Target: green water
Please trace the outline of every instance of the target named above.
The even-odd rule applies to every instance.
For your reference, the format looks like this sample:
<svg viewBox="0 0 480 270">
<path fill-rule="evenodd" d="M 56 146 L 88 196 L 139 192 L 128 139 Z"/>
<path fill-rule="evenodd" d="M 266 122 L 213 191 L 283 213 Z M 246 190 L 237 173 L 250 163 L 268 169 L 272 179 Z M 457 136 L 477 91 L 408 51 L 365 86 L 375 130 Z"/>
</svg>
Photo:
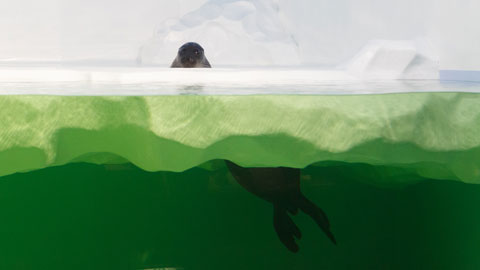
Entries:
<svg viewBox="0 0 480 270">
<path fill-rule="evenodd" d="M 146 172 L 131 165 L 103 166 L 84 164 L 71 164 L 27 173 L 19 173 L 0 178 L 0 269 L 135 269 L 175 267 L 185 269 L 433 269 L 480 269 L 480 186 L 447 181 L 424 181 L 414 185 L 383 188 L 369 185 L 345 175 L 341 177 L 342 167 L 328 170 L 321 167 L 302 169 L 302 189 L 305 195 L 324 209 L 330 219 L 339 246 L 332 245 L 310 218 L 301 213 L 293 218 L 304 235 L 299 242 L 300 252 L 292 255 L 278 240 L 272 225 L 272 206 L 248 193 L 233 181 L 226 170 L 209 171 L 197 168 L 181 173 L 159 172 Z"/>
</svg>

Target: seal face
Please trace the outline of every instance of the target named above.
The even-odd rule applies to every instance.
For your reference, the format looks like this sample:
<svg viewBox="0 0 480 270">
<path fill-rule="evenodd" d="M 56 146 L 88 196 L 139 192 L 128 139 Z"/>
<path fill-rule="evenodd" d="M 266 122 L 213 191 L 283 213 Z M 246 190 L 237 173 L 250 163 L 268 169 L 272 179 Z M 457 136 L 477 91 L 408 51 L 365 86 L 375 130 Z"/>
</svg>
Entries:
<svg viewBox="0 0 480 270">
<path fill-rule="evenodd" d="M 212 68 L 206 57 L 204 53 L 204 49 L 197 43 L 193 42 L 188 42 L 181 46 L 179 49 L 176 57 L 171 65 L 171 68 Z"/>
</svg>

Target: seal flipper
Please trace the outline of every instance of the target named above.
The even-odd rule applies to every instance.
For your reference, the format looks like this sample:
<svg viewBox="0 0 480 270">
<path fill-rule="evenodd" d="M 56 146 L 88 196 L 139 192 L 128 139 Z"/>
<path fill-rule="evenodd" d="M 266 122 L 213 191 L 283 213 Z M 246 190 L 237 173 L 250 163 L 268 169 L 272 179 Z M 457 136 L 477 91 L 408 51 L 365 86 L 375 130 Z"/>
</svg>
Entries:
<svg viewBox="0 0 480 270">
<path fill-rule="evenodd" d="M 298 207 L 291 204 L 287 206 L 287 208 L 288 212 L 289 212 L 293 215 L 295 215 L 293 216 L 297 215 L 298 211 Z"/>
<path fill-rule="evenodd" d="M 277 234 L 280 240 L 290 251 L 295 253 L 298 252 L 299 248 L 295 241 L 294 236 L 298 239 L 300 239 L 302 235 L 299 229 L 287 213 L 287 209 L 282 207 L 278 204 L 274 204 L 274 227 Z"/>
<path fill-rule="evenodd" d="M 304 196 L 300 195 L 297 199 L 296 203 L 301 210 L 312 218 L 334 244 L 336 244 L 336 241 L 331 231 L 330 230 L 330 225 L 327 217 L 323 210 L 310 201 Z"/>
</svg>

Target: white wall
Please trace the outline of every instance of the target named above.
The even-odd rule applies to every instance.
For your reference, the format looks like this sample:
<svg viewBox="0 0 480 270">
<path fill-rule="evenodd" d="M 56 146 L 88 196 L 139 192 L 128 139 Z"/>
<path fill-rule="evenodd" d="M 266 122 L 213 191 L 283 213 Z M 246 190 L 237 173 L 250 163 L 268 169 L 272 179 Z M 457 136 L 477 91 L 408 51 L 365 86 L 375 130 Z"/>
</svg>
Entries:
<svg viewBox="0 0 480 270">
<path fill-rule="evenodd" d="M 0 44 L 0 59 L 37 60 L 89 60 L 93 59 L 122 60 L 134 61 L 138 47 L 151 36 L 156 25 L 168 18 L 178 18 L 181 10 L 188 11 L 180 1 L 136 0 L 17 0 L 13 1 L 5 0 L 0 0 Z"/>
<path fill-rule="evenodd" d="M 434 1 L 432 7 L 433 19 L 427 23 L 428 27 L 428 34 L 438 50 L 440 60 L 440 68 L 454 70 L 480 70 L 480 1 L 476 0 L 458 0 L 452 1 L 446 0 Z"/>
<path fill-rule="evenodd" d="M 480 17 L 477 13 L 480 8 L 480 0 L 335 0 L 252 0 L 259 4 L 271 3 L 274 8 L 279 7 L 279 15 L 285 31 L 291 34 L 298 45 L 296 53 L 297 63 L 308 65 L 334 65 L 344 62 L 350 58 L 370 40 L 375 39 L 400 40 L 429 40 L 432 52 L 438 55 L 441 69 L 453 69 L 480 70 Z M 176 21 L 186 14 L 196 10 L 208 0 L 185 0 L 181 1 L 157 0 L 0 0 L 0 60 L 37 61 L 51 60 L 58 61 L 121 61 L 134 62 L 141 47 L 164 38 L 156 32 L 166 20 Z M 228 54 L 219 55 L 218 61 L 229 62 L 233 64 L 250 56 L 248 50 L 240 50 L 235 57 L 228 58 Z M 166 63 L 172 61 L 172 51 L 158 51 L 156 57 Z M 231 33 L 231 28 L 224 30 L 243 39 L 247 39 L 253 34 L 249 32 L 245 34 L 240 26 L 237 33 Z M 215 40 L 209 40 L 209 54 L 219 50 L 225 44 L 215 45 Z M 274 58 L 285 49 L 281 46 L 275 46 L 281 49 L 272 52 Z M 269 62 L 264 59 L 251 59 L 252 64 Z M 209 0 L 215 3 L 227 3 L 235 0 Z M 255 49 L 263 44 L 255 40 Z M 171 44 L 171 48 L 178 47 L 178 44 Z M 254 43 L 244 43 L 250 47 Z M 269 48 L 267 40 L 264 47 Z"/>
</svg>

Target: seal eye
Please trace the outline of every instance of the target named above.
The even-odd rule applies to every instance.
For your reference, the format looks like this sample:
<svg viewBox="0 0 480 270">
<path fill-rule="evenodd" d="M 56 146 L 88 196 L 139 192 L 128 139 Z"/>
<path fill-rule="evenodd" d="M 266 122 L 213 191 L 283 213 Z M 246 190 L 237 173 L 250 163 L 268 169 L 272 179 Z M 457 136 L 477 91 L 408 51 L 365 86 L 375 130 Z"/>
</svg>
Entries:
<svg viewBox="0 0 480 270">
<path fill-rule="evenodd" d="M 199 55 L 199 51 L 197 50 L 194 51 L 195 55 Z"/>
</svg>

